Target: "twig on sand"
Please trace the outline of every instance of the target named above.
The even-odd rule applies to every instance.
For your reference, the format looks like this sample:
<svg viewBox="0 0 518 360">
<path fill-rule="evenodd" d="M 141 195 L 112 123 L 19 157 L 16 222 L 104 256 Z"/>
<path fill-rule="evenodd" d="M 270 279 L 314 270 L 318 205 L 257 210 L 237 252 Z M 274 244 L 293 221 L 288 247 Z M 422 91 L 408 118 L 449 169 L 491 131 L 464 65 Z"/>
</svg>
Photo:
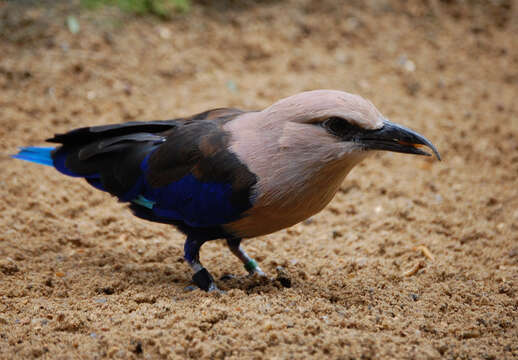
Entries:
<svg viewBox="0 0 518 360">
<path fill-rule="evenodd" d="M 419 262 L 415 264 L 412 268 L 404 272 L 403 273 L 402 275 L 406 277 L 414 275 L 421 269 L 425 267 L 425 265 L 423 261 L 419 261 Z"/>
<path fill-rule="evenodd" d="M 435 259 L 433 255 L 429 249 L 425 246 L 424 245 L 420 245 L 413 248 L 414 251 L 420 251 L 422 254 L 424 256 L 433 262 Z"/>
</svg>

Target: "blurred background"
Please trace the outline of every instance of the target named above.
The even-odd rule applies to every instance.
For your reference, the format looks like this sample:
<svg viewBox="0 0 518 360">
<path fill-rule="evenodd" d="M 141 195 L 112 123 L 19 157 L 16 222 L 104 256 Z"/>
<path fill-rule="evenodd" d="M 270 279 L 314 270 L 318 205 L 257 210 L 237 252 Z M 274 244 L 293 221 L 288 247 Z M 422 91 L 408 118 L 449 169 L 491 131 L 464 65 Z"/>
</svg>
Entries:
<svg viewBox="0 0 518 360">
<path fill-rule="evenodd" d="M 518 2 L 514 0 L 330 1 L 292 0 L 109 0 L 53 1 L 0 1 L 0 357 L 5 358 L 142 358 L 385 358 L 460 358 L 509 359 L 518 357 L 517 325 L 518 247 Z M 291 280 L 291 288 L 242 278 L 220 283 L 226 294 L 218 295 L 184 291 L 191 275 L 182 259 L 183 236 L 169 227 L 136 220 L 124 206 L 76 179 L 66 178 L 52 170 L 8 158 L 20 146 L 44 144 L 44 139 L 80 126 L 179 117 L 217 107 L 261 109 L 279 99 L 308 89 L 336 89 L 357 93 L 371 100 L 387 118 L 421 132 L 439 148 L 444 161 L 385 153 L 365 161 L 349 175 L 335 199 L 321 214 L 288 230 L 245 242 L 245 248 L 271 276 L 280 265 Z M 206 243 L 200 256 L 216 277 L 241 271 L 241 266 L 221 243 Z"/>
</svg>

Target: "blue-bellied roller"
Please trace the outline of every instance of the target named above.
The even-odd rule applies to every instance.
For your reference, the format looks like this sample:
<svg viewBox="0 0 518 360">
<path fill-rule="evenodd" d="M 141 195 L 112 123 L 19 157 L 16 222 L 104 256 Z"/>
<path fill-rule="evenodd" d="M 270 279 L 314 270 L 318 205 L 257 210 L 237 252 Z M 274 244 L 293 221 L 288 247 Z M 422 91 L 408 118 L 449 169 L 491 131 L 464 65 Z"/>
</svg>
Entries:
<svg viewBox="0 0 518 360">
<path fill-rule="evenodd" d="M 240 246 L 242 239 L 256 237 L 286 228 L 306 219 L 322 210 L 332 199 L 350 170 L 370 153 L 380 150 L 429 156 L 421 147 L 429 147 L 440 161 L 440 156 L 434 145 L 422 135 L 390 121 L 381 114 L 371 102 L 357 95 L 335 90 L 316 90 L 297 94 L 281 100 L 261 111 L 245 111 L 229 108 L 213 109 L 190 117 L 159 121 L 135 122 L 80 128 L 55 136 L 47 141 L 60 144 L 56 147 L 25 147 L 12 157 L 54 167 L 65 175 L 83 178 L 92 186 L 115 196 L 122 202 L 126 202 L 136 216 L 150 221 L 171 224 L 186 235 L 184 257 L 193 270 L 193 281 L 201 289 L 211 291 L 217 289 L 213 276 L 200 264 L 199 251 L 204 242 L 215 239 L 226 239 L 229 248 L 242 262 L 249 273 L 265 276 L 260 267 Z"/>
</svg>

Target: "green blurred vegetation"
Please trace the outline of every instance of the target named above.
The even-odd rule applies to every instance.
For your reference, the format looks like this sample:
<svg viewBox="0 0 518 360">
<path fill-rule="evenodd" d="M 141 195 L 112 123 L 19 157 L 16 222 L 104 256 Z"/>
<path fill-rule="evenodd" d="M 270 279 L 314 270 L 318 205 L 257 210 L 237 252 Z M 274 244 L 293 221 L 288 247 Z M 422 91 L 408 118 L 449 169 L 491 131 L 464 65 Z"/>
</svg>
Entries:
<svg viewBox="0 0 518 360">
<path fill-rule="evenodd" d="M 115 6 L 121 8 L 122 10 L 140 15 L 145 15 L 147 14 L 156 16 L 162 18 L 167 18 L 176 13 L 184 13 L 189 11 L 191 3 L 191 0 L 81 0 L 82 7 L 83 6 L 90 9 L 94 9 L 103 6 Z"/>
</svg>

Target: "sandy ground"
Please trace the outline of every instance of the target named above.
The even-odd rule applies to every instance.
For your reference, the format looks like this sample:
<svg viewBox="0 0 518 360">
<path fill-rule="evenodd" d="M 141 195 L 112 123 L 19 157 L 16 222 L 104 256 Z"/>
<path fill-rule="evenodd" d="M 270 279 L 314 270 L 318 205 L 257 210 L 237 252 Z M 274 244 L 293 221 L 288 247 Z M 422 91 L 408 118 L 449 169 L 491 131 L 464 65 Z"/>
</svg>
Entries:
<svg viewBox="0 0 518 360">
<path fill-rule="evenodd" d="M 26 6 L 0 0 L 0 359 L 190 358 L 483 359 L 518 359 L 518 104 L 518 8 L 504 1 L 431 1 L 403 6 L 397 1 L 290 1 L 249 2 L 227 9 L 227 1 L 215 1 L 209 6 L 195 5 L 189 15 L 176 17 L 169 22 L 124 16 L 115 11 L 79 13 L 76 6 Z M 52 134 L 85 125 L 170 118 L 224 105 L 256 110 L 293 93 L 315 88 L 333 88 L 358 93 L 372 100 L 388 118 L 422 132 L 438 146 L 444 161 L 387 153 L 369 158 L 350 174 L 338 195 L 324 211 L 308 221 L 272 235 L 246 241 L 245 248 L 271 276 L 285 279 L 267 282 L 244 278 L 218 282 L 225 294 L 185 291 L 191 275 L 182 259 L 183 236 L 170 227 L 135 219 L 123 205 L 79 180 L 60 175 L 52 169 L 8 158 L 21 145 L 42 145 Z M 244 276 L 244 269 L 221 242 L 215 240 L 202 248 L 202 261 L 218 278 L 228 273 Z M 64 24 L 71 13 L 79 19 L 80 31 L 73 35 Z"/>
</svg>

